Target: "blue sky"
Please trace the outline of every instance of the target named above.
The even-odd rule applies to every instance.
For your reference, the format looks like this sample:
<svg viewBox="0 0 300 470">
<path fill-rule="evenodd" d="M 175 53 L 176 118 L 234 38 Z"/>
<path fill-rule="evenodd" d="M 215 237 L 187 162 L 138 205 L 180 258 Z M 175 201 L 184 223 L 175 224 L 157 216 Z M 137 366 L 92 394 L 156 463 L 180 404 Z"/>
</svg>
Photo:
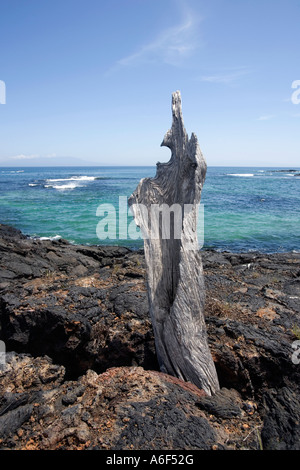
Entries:
<svg viewBox="0 0 300 470">
<path fill-rule="evenodd" d="M 300 42 L 300 0 L 43 0 L 2 0 L 0 7 L 0 79 L 6 84 L 6 104 L 0 104 L 0 162 L 23 165 L 84 163 L 102 165 L 153 165 L 158 161 L 168 161 L 170 151 L 159 146 L 171 123 L 171 93 L 177 90 L 181 91 L 185 126 L 188 133 L 195 132 L 208 165 L 265 166 L 300 166 L 300 105 L 292 103 L 292 83 L 300 78 L 299 46 Z"/>
</svg>

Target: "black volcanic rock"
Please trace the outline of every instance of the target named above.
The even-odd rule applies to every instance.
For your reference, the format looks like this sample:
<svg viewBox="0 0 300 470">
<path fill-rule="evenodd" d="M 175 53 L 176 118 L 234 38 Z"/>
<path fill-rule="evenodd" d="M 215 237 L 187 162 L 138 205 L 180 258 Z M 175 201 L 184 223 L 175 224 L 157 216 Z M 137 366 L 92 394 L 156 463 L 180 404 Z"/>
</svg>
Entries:
<svg viewBox="0 0 300 470">
<path fill-rule="evenodd" d="M 213 251 L 202 251 L 206 290 L 205 320 L 207 325 L 209 343 L 222 390 L 212 397 L 207 396 L 195 386 L 158 372 L 153 334 L 148 312 L 143 253 L 119 247 L 93 247 L 77 246 L 61 241 L 31 239 L 11 227 L 0 225 L 0 338 L 6 345 L 6 366 L 0 366 L 0 447 L 4 449 L 202 449 L 300 449 L 299 413 L 300 405 L 300 366 L 292 360 L 293 344 L 299 337 L 299 304 L 300 254 L 220 253 Z"/>
<path fill-rule="evenodd" d="M 0 280 L 1 334 L 8 350 L 31 353 L 35 356 L 48 355 L 61 364 L 65 365 L 70 376 L 77 376 L 88 368 L 103 371 L 112 366 L 123 365 L 141 365 L 147 368 L 157 368 L 153 336 L 148 315 L 148 306 L 144 283 L 144 271 L 142 259 L 126 248 L 118 247 L 89 247 L 75 246 L 63 241 L 56 242 L 35 240 L 24 237 L 21 233 L 8 227 L 6 232 L 2 224 L 0 233 L 3 237 L 0 243 L 1 257 Z"/>
</svg>

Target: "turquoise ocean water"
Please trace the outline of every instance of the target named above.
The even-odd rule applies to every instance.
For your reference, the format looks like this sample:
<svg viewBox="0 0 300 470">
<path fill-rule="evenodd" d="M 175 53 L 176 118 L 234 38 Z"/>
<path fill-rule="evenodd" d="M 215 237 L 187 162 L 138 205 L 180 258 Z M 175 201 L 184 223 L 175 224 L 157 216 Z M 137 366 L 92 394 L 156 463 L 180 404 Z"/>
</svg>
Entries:
<svg viewBox="0 0 300 470">
<path fill-rule="evenodd" d="M 4 168 L 0 169 L 0 223 L 8 224 L 20 229 L 23 233 L 35 237 L 63 238 L 77 244 L 116 244 L 137 248 L 143 246 L 143 241 L 124 237 L 124 230 L 132 221 L 132 217 L 119 217 L 119 204 L 131 195 L 142 177 L 154 177 L 156 171 L 156 167 L 68 167 Z M 300 168 L 267 168 L 209 167 L 202 193 L 201 203 L 204 210 L 204 247 L 237 252 L 244 251 L 277 252 L 300 251 Z M 96 210 L 104 204 L 110 204 L 115 210 L 117 239 L 100 240 L 96 234 L 97 225 L 103 219 Z M 202 224 L 199 237 L 202 241 Z M 122 233 L 119 237 L 119 227 Z"/>
</svg>

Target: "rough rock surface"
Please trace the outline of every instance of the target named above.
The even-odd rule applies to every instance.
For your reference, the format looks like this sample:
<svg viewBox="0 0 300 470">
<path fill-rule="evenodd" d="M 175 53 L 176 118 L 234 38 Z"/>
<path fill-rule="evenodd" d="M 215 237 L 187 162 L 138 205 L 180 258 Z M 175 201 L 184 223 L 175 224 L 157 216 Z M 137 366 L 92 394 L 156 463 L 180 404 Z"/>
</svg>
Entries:
<svg viewBox="0 0 300 470">
<path fill-rule="evenodd" d="M 0 225 L 0 337 L 7 347 L 6 364 L 0 371 L 0 448 L 5 449 L 294 449 L 300 450 L 300 364 L 292 360 L 294 341 L 298 339 L 300 324 L 300 253 L 266 255 L 257 253 L 239 254 L 202 251 L 206 290 L 206 308 L 205 315 L 209 344 L 220 382 L 221 390 L 210 397 L 194 385 L 159 372 L 146 292 L 144 254 L 119 247 L 92 247 L 71 245 L 62 240 L 54 242 L 30 239 L 10 227 Z"/>
<path fill-rule="evenodd" d="M 8 351 L 27 352 L 33 355 L 49 355 L 57 362 L 66 366 L 69 377 L 77 376 L 91 367 L 99 373 L 116 365 L 140 365 L 147 368 L 156 368 L 156 359 L 154 343 L 148 311 L 147 295 L 144 280 L 144 262 L 142 256 L 125 248 L 119 247 L 102 247 L 73 246 L 62 240 L 56 242 L 27 239 L 21 234 L 11 229 L 8 232 L 0 225 L 0 247 L 1 253 L 0 282 L 1 333 Z M 11 235 L 15 236 L 10 243 Z"/>
</svg>

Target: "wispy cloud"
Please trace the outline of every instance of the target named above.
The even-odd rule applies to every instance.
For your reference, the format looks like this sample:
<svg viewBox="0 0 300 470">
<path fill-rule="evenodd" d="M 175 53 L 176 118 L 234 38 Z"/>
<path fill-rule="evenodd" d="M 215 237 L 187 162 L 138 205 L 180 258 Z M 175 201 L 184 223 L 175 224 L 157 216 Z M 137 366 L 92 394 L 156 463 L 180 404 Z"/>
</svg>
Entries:
<svg viewBox="0 0 300 470">
<path fill-rule="evenodd" d="M 274 116 L 276 115 L 264 115 L 260 116 L 257 120 L 261 121 L 265 121 L 270 120 L 276 117 Z"/>
<path fill-rule="evenodd" d="M 147 63 L 163 63 L 171 65 L 181 65 L 183 60 L 191 56 L 196 49 L 200 46 L 201 42 L 198 26 L 201 19 L 194 14 L 189 10 L 185 9 L 180 23 L 174 26 L 161 31 L 152 41 L 147 44 L 141 46 L 133 53 L 120 59 L 115 65 L 114 69 L 122 67 L 136 66 Z"/>
<path fill-rule="evenodd" d="M 15 160 L 31 160 L 40 158 L 42 156 L 39 154 L 31 154 L 27 155 L 23 154 L 19 154 L 19 155 L 12 156 L 8 159 Z M 47 155 L 44 155 L 43 158 L 52 158 L 56 157 L 56 154 L 51 154 Z"/>
<path fill-rule="evenodd" d="M 9 158 L 12 160 L 21 160 L 34 159 L 39 158 L 39 155 L 37 154 L 28 155 L 22 154 L 18 154 L 20 155 L 16 155 Z"/>
<path fill-rule="evenodd" d="M 232 84 L 251 72 L 249 70 L 248 68 L 243 66 L 244 67 L 235 67 L 231 69 L 229 69 L 225 71 L 224 70 L 219 72 L 208 75 L 204 75 L 200 77 L 200 80 L 204 82 L 214 83 L 219 84 Z"/>
</svg>

